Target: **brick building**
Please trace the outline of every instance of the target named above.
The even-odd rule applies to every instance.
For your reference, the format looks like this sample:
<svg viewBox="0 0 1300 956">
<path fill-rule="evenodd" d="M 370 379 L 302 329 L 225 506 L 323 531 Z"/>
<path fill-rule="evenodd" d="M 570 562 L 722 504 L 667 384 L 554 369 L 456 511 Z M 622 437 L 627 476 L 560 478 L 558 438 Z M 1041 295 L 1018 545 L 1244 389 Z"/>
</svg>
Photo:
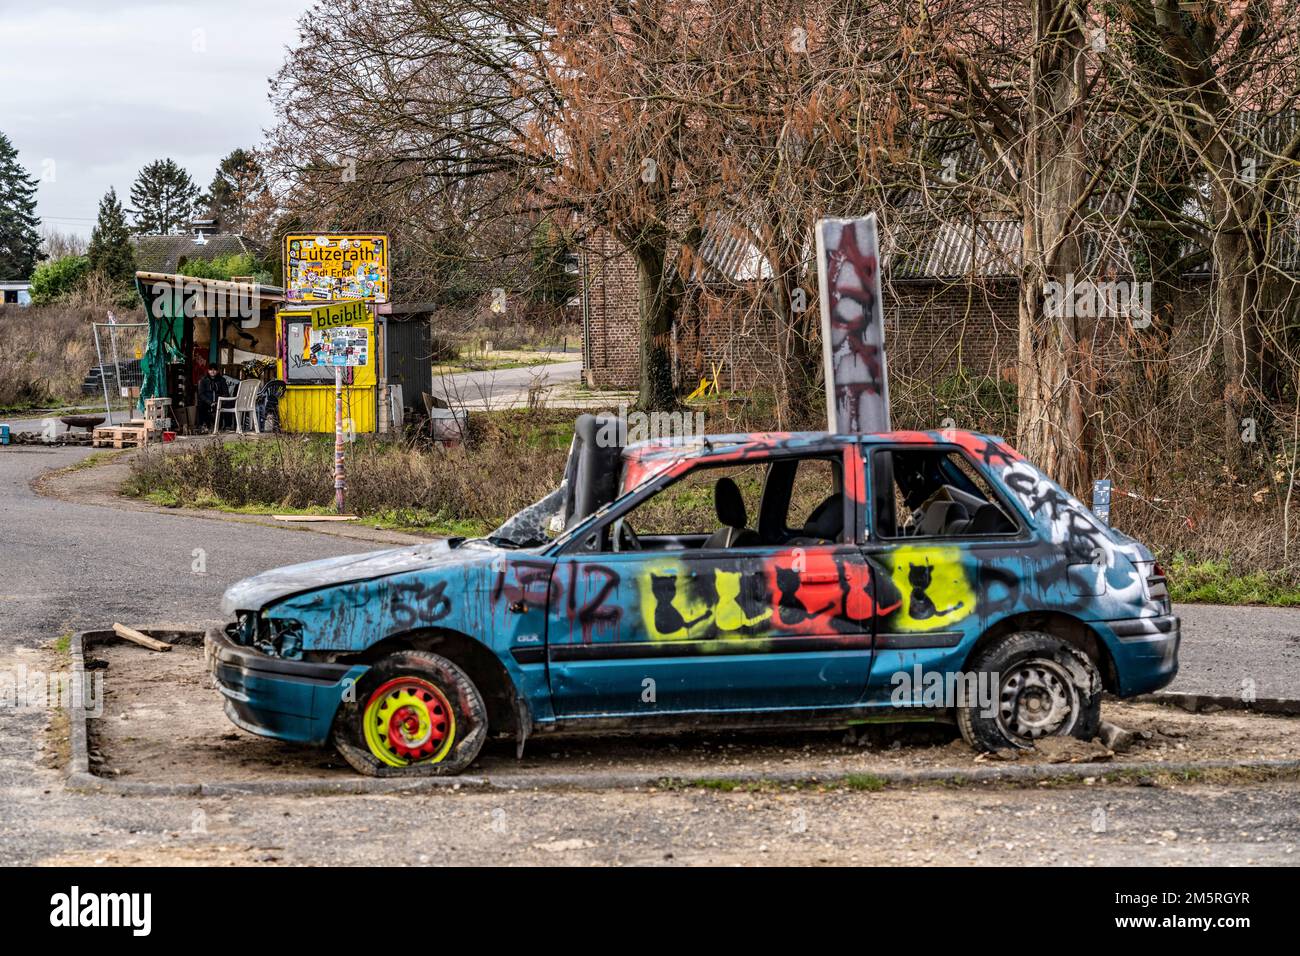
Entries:
<svg viewBox="0 0 1300 956">
<path fill-rule="evenodd" d="M 941 377 L 962 368 L 974 375 L 1002 376 L 1015 362 L 1018 315 L 1015 251 L 1020 225 L 1014 221 L 983 222 L 979 230 L 950 225 L 937 227 L 906 259 L 891 255 L 888 229 L 882 237 L 885 324 L 891 372 Z M 673 332 L 672 350 L 675 381 L 687 390 L 717 367 L 723 389 L 742 390 L 753 381 L 769 379 L 776 366 L 776 322 L 770 311 L 757 308 L 746 285 L 769 273 L 759 251 L 741 240 L 705 238 L 698 257 L 708 265 L 708 275 L 694 283 Z M 583 315 L 583 375 L 593 387 L 635 388 L 640 368 L 636 264 L 608 234 L 599 233 L 587 248 L 585 259 L 588 292 Z M 805 283 L 809 308 L 816 312 L 815 281 Z"/>
</svg>

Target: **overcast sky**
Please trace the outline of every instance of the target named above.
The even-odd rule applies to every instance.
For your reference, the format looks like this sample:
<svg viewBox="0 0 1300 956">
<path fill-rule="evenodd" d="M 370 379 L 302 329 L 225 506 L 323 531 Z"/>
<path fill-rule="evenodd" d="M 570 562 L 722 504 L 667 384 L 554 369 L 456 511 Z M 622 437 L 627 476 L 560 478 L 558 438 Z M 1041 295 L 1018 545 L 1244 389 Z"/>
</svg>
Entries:
<svg viewBox="0 0 1300 956">
<path fill-rule="evenodd" d="M 266 83 L 284 60 L 286 48 L 296 40 L 296 22 L 311 0 L 175 0 L 151 3 L 128 0 L 0 0 L 0 128 L 18 148 L 23 165 L 40 180 L 38 212 L 46 225 L 88 236 L 102 196 L 111 185 L 124 201 L 140 166 L 156 158 L 171 157 L 187 169 L 202 189 L 209 185 L 218 160 L 233 148 L 255 146 L 272 119 Z"/>
</svg>

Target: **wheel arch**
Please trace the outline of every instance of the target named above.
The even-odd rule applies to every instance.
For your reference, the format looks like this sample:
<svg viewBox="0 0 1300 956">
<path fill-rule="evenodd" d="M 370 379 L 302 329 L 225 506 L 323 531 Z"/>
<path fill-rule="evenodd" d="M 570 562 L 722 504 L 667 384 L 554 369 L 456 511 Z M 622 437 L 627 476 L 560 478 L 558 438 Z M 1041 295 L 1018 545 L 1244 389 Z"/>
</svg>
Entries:
<svg viewBox="0 0 1300 956">
<path fill-rule="evenodd" d="M 1113 693 L 1117 692 L 1119 685 L 1117 669 L 1112 655 L 1105 642 L 1091 626 L 1078 618 L 1060 611 L 1033 611 L 1010 615 L 998 621 L 985 630 L 972 647 L 963 663 L 963 669 L 969 668 L 970 662 L 986 648 L 1008 634 L 1024 631 L 1039 631 L 1050 634 L 1076 647 L 1091 659 L 1101 675 L 1104 689 Z"/>
<path fill-rule="evenodd" d="M 416 650 L 434 653 L 449 659 L 462 669 L 482 695 L 487 712 L 489 735 L 520 737 L 521 731 L 526 735 L 528 728 L 520 725 L 528 721 L 527 702 L 519 695 L 513 679 L 496 654 L 484 643 L 462 632 L 447 629 L 423 628 L 391 635 L 350 659 L 372 664 L 394 652 L 402 650 Z"/>
</svg>

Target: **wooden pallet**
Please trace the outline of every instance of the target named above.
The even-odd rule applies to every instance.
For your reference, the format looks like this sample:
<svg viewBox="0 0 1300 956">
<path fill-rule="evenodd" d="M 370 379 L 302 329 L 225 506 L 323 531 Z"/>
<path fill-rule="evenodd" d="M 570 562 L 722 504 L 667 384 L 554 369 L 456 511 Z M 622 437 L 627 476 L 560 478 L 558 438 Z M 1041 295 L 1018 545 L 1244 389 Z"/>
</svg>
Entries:
<svg viewBox="0 0 1300 956">
<path fill-rule="evenodd" d="M 150 429 L 146 426 L 106 426 L 94 428 L 92 443 L 94 447 L 113 448 L 139 447 L 148 443 Z"/>
<path fill-rule="evenodd" d="M 167 398 L 153 398 L 145 400 L 145 409 L 143 419 L 126 422 L 128 426 L 147 425 L 152 431 L 159 432 L 165 430 L 165 423 L 171 419 L 172 415 L 171 399 Z"/>
</svg>

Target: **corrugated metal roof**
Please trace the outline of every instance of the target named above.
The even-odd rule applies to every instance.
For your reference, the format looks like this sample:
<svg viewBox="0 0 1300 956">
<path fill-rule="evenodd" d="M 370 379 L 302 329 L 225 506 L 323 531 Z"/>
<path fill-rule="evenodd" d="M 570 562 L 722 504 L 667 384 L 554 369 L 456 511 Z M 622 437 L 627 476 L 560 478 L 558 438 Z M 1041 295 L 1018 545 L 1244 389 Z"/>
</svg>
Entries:
<svg viewBox="0 0 1300 956">
<path fill-rule="evenodd" d="M 917 221 L 909 219 L 896 224 L 885 223 L 881 239 L 882 274 L 892 279 L 932 279 L 966 277 L 992 277 L 1016 275 L 1019 269 L 1021 241 L 1021 223 L 1015 220 L 990 220 L 955 222 Z"/>
<path fill-rule="evenodd" d="M 1022 231 L 1021 221 L 992 215 L 993 209 L 970 210 L 959 197 L 947 199 L 915 188 L 900 188 L 882 204 L 880 242 L 883 274 L 894 280 L 935 280 L 1012 277 L 1020 274 Z M 709 221 L 692 265 L 691 278 L 695 282 L 737 284 L 772 277 L 773 271 L 746 224 L 763 220 L 743 209 L 734 209 Z M 1102 191 L 1088 205 L 1081 237 L 1083 269 L 1096 274 L 1132 275 L 1137 243 L 1119 227 L 1129 195 Z M 913 132 L 929 154 L 937 180 L 949 171 L 996 190 L 998 173 L 960 122 L 948 121 L 928 125 Z M 1238 134 L 1261 151 L 1261 163 L 1285 148 L 1300 131 L 1300 110 L 1285 110 L 1270 115 L 1245 111 L 1233 120 Z M 1300 276 L 1300 223 L 1295 215 L 1291 194 L 1279 196 L 1279 205 L 1285 207 L 1273 232 L 1273 258 L 1284 271 Z M 1210 269 L 1208 250 L 1191 237 L 1182 242 L 1180 255 L 1190 263 L 1187 275 L 1205 275 Z M 1193 221 L 1206 219 L 1194 195 L 1186 212 Z M 805 252 L 806 267 L 812 267 L 811 244 Z"/>
<path fill-rule="evenodd" d="M 136 279 L 148 283 L 160 282 L 182 284 L 188 287 L 198 286 L 205 289 L 210 289 L 220 293 L 247 293 L 258 299 L 284 301 L 284 288 L 277 286 L 252 282 L 241 282 L 193 277 L 176 274 L 159 273 L 140 270 L 135 273 Z"/>
<path fill-rule="evenodd" d="M 753 241 L 749 229 L 732 221 L 717 219 L 707 231 L 697 250 L 697 259 L 692 277 L 700 281 L 723 281 L 738 283 L 770 278 L 773 273 L 770 263 Z"/>
</svg>

